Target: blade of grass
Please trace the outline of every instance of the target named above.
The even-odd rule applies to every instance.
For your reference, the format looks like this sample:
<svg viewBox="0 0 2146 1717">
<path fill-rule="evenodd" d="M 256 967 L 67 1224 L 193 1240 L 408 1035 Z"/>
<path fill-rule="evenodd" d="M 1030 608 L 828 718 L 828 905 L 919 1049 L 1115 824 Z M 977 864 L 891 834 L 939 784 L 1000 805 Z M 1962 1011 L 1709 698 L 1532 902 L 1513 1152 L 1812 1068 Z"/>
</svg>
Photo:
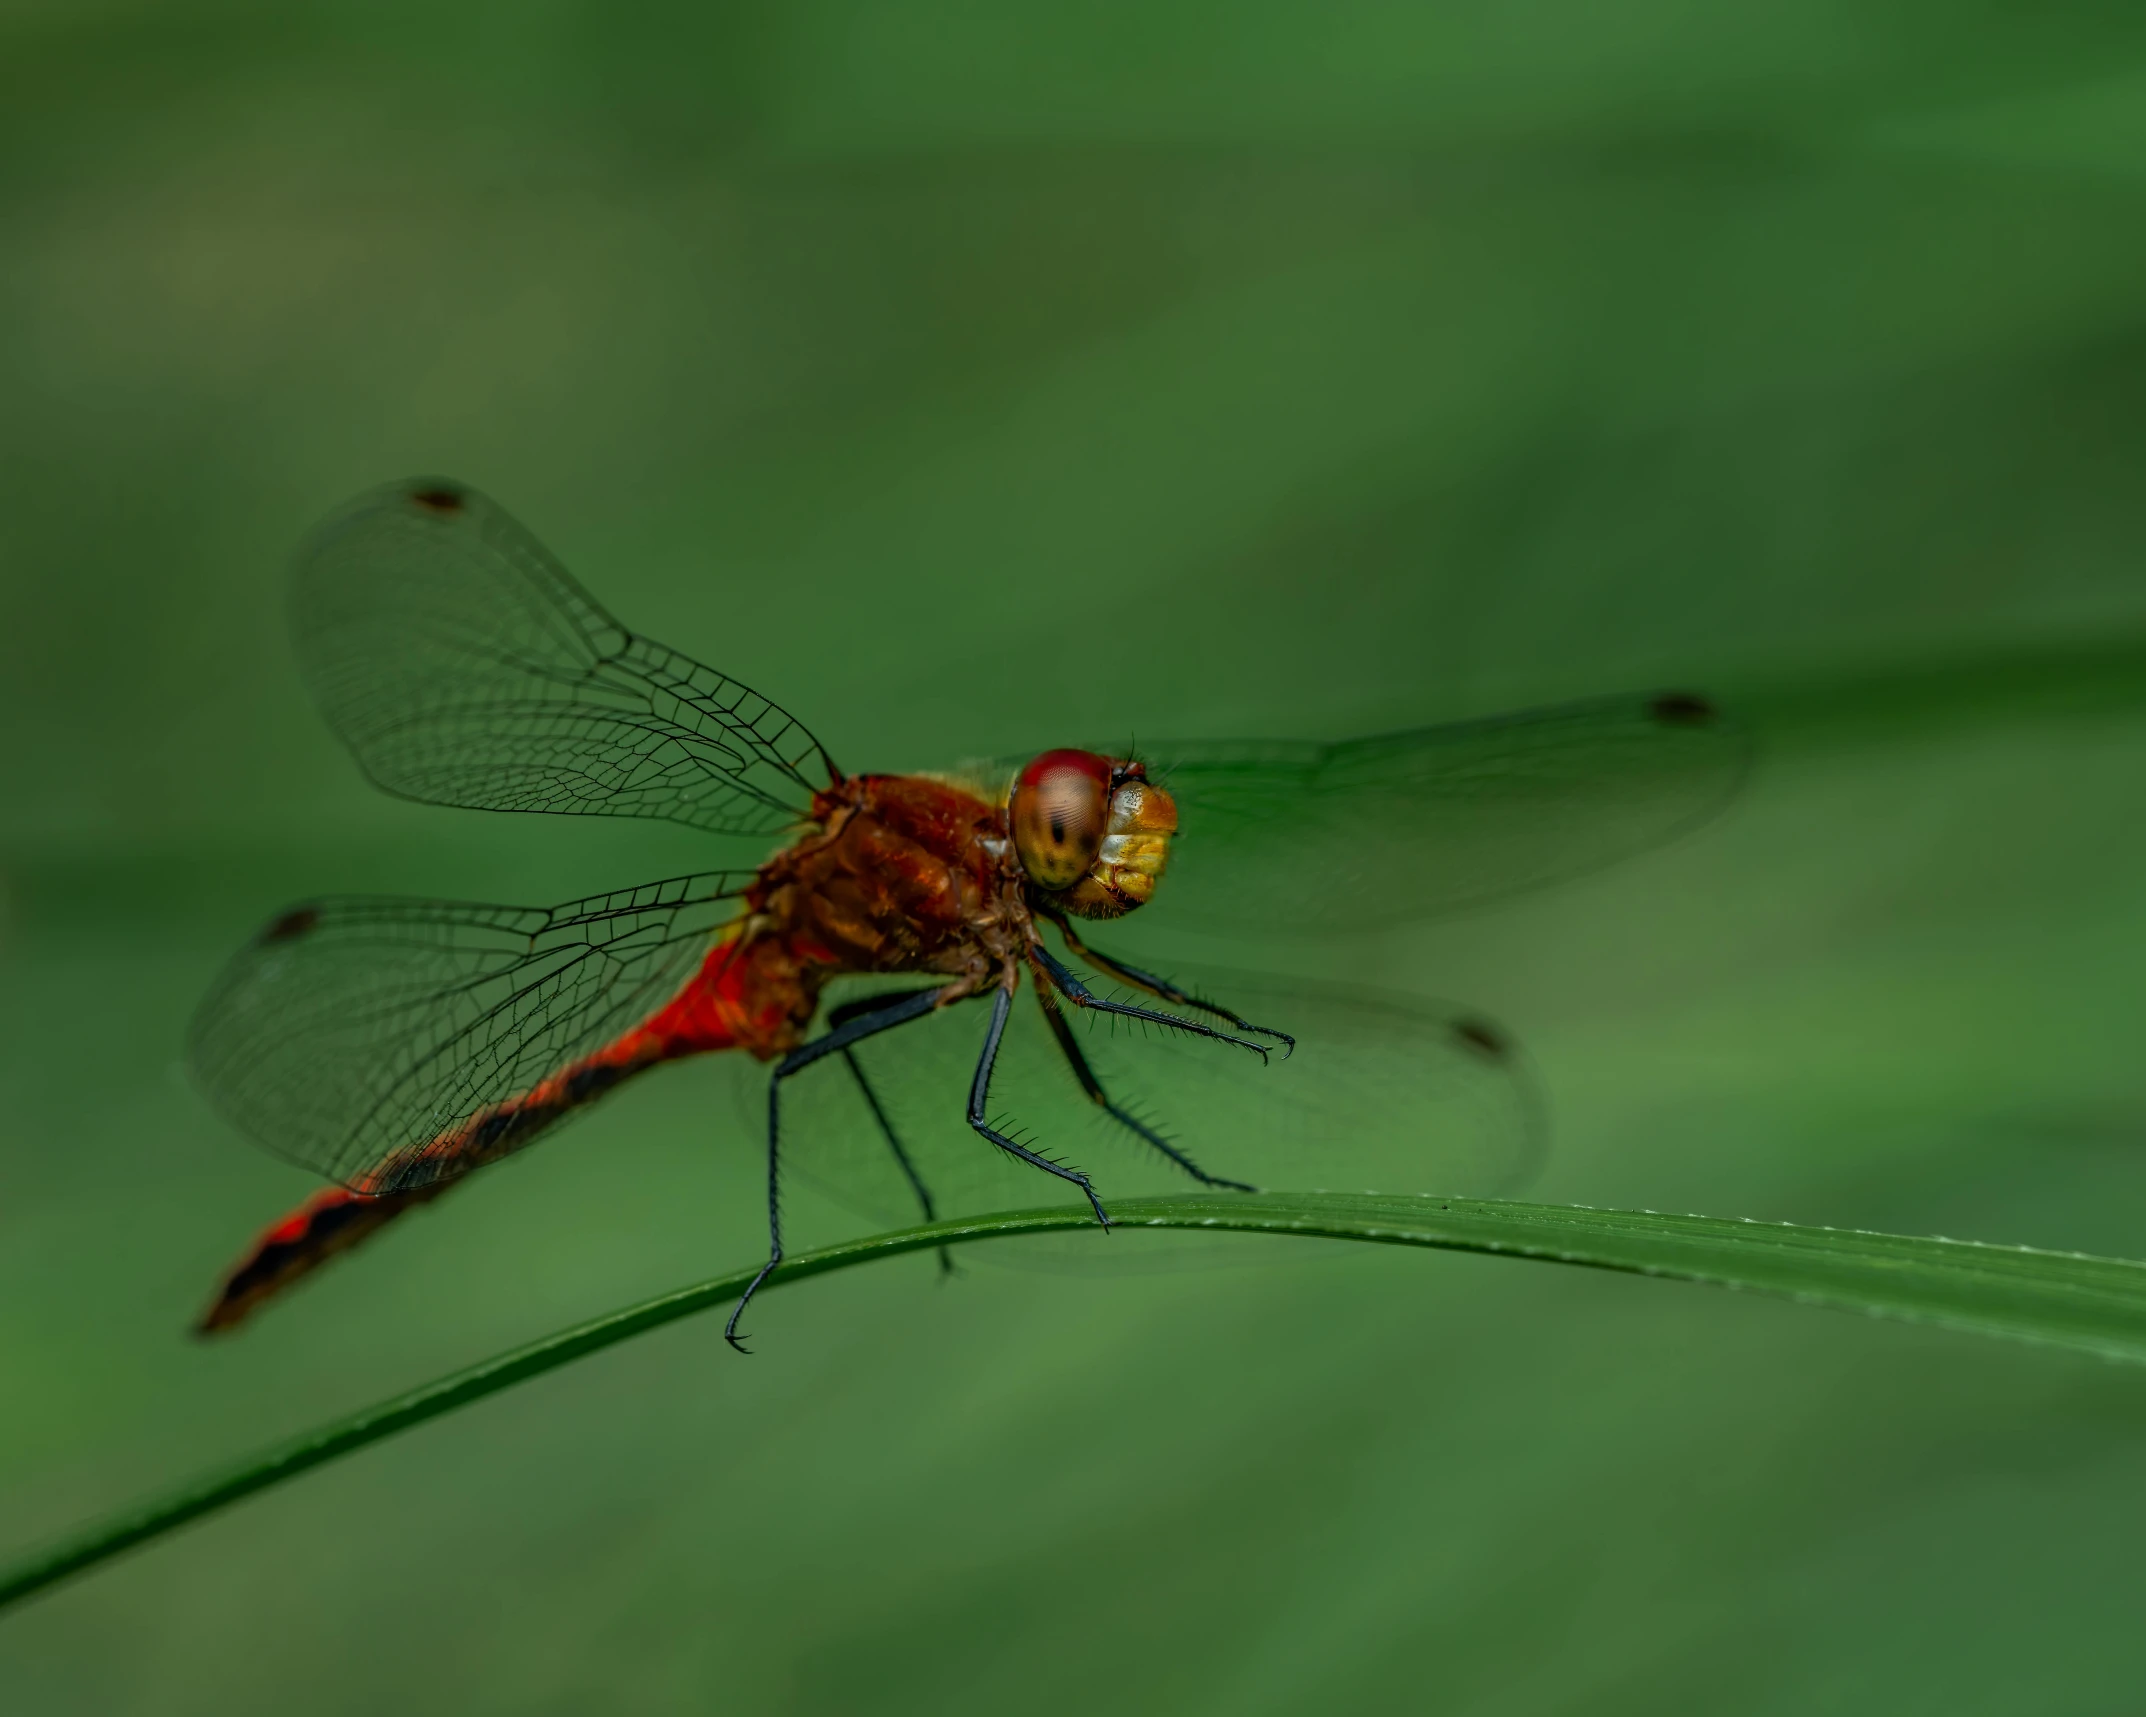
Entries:
<svg viewBox="0 0 2146 1717">
<path fill-rule="evenodd" d="M 1648 1212 L 1410 1196 L 1261 1193 L 1132 1201 L 1112 1208 L 1119 1226 L 1291 1234 L 1523 1257 L 1694 1281 L 2130 1360 L 2146 1360 L 2146 1263 L 1961 1241 Z M 293 1438 L 230 1469 L 110 1519 L 0 1574 L 1 1609 L 208 1513 L 342 1455 L 638 1334 L 733 1300 L 755 1273 L 748 1268 L 647 1301 L 510 1351 Z M 770 1277 L 770 1287 L 881 1258 L 963 1242 L 1089 1226 L 1088 1211 L 1067 1207 L 950 1221 L 868 1237 L 793 1257 Z"/>
</svg>

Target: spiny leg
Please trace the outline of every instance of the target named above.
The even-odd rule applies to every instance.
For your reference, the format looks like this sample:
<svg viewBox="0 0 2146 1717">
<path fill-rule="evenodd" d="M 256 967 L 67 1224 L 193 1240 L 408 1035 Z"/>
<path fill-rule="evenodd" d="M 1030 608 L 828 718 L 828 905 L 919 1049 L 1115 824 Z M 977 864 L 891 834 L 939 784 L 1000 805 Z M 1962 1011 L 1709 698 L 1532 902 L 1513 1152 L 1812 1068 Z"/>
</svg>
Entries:
<svg viewBox="0 0 2146 1717">
<path fill-rule="evenodd" d="M 1058 991 L 1068 1001 L 1084 1009 L 1136 1019 L 1244 1048 L 1267 1061 L 1271 1047 L 1241 1038 L 1178 1015 L 1096 997 L 1076 975 L 1038 942 L 1031 943 L 1030 953 Z"/>
<path fill-rule="evenodd" d="M 770 1256 L 743 1293 L 725 1325 L 725 1339 L 738 1351 L 747 1352 L 737 1328 L 742 1313 L 761 1284 L 783 1259 L 779 1198 L 780 1087 L 783 1080 L 828 1055 L 848 1050 L 851 1045 L 869 1036 L 928 1015 L 947 992 L 940 990 L 912 991 L 866 1011 L 856 1013 L 818 1039 L 790 1053 L 774 1069 L 769 1083 L 768 1180 Z"/>
<path fill-rule="evenodd" d="M 1237 1029 L 1273 1038 L 1285 1045 L 1285 1057 L 1294 1050 L 1295 1038 L 1290 1034 L 1250 1022 L 1228 1008 L 1191 994 L 1168 980 L 1090 948 L 1063 917 L 1055 920 L 1069 948 L 1091 965 L 1121 981 L 1171 1003 L 1219 1018 Z"/>
<path fill-rule="evenodd" d="M 1050 990 L 1038 986 L 1039 1001 L 1054 1035 L 1075 1076 L 1090 1099 L 1114 1119 L 1161 1153 L 1197 1182 L 1207 1186 L 1254 1192 L 1256 1187 L 1206 1173 L 1185 1153 L 1126 1111 L 1112 1103 L 1088 1061 Z"/>
<path fill-rule="evenodd" d="M 970 1094 L 967 1119 L 973 1129 L 1002 1150 L 1046 1172 L 1077 1185 L 1085 1195 L 1099 1224 L 1107 1230 L 1112 1224 L 1087 1175 L 1028 1150 L 988 1124 L 987 1115 L 990 1081 L 1014 996 L 1011 987 L 1001 986 L 995 996 L 991 1021 Z"/>
<path fill-rule="evenodd" d="M 938 1219 L 934 1200 L 852 1049 L 843 1049 L 842 1056 L 897 1163 L 915 1195 L 927 1223 Z M 827 1015 L 827 1025 L 831 1031 L 855 1018 L 870 1014 L 887 1005 L 891 998 L 882 994 L 864 997 L 837 1006 Z M 956 1273 L 950 1249 L 942 1246 L 936 1250 L 942 1275 L 950 1276 Z"/>
<path fill-rule="evenodd" d="M 912 1188 L 927 1223 L 936 1221 L 936 1208 L 931 1194 L 879 1100 L 852 1049 L 846 1048 L 840 1053 L 903 1174 Z M 950 1248 L 942 1246 L 936 1249 L 941 1275 L 950 1276 L 955 1272 Z"/>
</svg>

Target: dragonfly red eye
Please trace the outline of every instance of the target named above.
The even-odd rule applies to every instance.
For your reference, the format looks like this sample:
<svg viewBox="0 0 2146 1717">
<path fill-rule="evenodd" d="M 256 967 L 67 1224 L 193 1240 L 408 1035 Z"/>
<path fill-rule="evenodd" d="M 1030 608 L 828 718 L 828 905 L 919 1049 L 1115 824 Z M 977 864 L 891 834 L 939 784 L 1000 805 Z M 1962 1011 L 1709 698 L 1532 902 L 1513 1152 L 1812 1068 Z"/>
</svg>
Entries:
<svg viewBox="0 0 2146 1717">
<path fill-rule="evenodd" d="M 1048 752 L 1031 761 L 1018 778 L 1008 806 L 1016 850 L 1028 875 L 1043 889 L 1055 891 L 1070 887 L 1084 876 L 1096 860 L 1104 836 L 1109 807 L 1110 761 L 1091 752 L 1067 749 Z"/>
</svg>

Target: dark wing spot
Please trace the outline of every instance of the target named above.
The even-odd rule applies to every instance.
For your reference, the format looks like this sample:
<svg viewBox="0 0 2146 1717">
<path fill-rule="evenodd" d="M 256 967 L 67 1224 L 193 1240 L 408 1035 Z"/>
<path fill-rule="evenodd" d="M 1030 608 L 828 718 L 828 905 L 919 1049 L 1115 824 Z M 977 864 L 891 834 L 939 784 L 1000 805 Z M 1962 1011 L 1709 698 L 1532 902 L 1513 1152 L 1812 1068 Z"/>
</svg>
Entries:
<svg viewBox="0 0 2146 1717">
<path fill-rule="evenodd" d="M 288 941 L 307 934 L 318 925 L 320 916 L 317 908 L 303 907 L 289 912 L 274 921 L 262 934 L 260 940 L 265 943 Z"/>
<path fill-rule="evenodd" d="M 452 516 L 462 511 L 465 505 L 465 497 L 461 491 L 442 486 L 436 486 L 413 491 L 410 498 L 420 507 L 442 516 Z"/>
<path fill-rule="evenodd" d="M 1687 692 L 1669 692 L 1656 695 L 1649 701 L 1648 712 L 1656 720 L 1668 725 L 1689 726 L 1708 725 L 1718 720 L 1720 713 L 1717 705 L 1703 695 Z"/>
<path fill-rule="evenodd" d="M 1501 1032 L 1483 1019 L 1466 1018 L 1454 1021 L 1451 1029 L 1456 1040 L 1473 1052 L 1493 1061 L 1506 1061 L 1511 1056 L 1511 1045 Z"/>
</svg>

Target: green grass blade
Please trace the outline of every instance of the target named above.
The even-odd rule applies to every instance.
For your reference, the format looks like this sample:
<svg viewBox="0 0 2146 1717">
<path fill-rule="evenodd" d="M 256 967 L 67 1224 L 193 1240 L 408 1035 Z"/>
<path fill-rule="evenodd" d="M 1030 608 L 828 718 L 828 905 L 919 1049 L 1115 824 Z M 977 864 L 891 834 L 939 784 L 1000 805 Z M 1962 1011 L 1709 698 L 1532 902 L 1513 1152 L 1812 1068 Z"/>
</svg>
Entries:
<svg viewBox="0 0 2146 1717">
<path fill-rule="evenodd" d="M 1119 1226 L 1292 1234 L 1505 1255 L 1683 1279 L 2131 1360 L 2146 1359 L 2146 1263 L 1950 1240 L 1660 1213 L 1409 1196 L 1264 1194 L 1131 1201 L 1112 1209 Z M 0 1575 L 3 1608 L 228 1504 L 373 1442 L 646 1331 L 733 1300 L 755 1273 L 746 1269 L 656 1298 L 513 1350 L 301 1435 L 216 1475 L 114 1518 Z M 1087 1226 L 1087 1211 L 1068 1207 L 952 1221 L 865 1238 L 791 1258 L 770 1280 L 769 1287 L 878 1259 L 949 1244 Z"/>
</svg>

